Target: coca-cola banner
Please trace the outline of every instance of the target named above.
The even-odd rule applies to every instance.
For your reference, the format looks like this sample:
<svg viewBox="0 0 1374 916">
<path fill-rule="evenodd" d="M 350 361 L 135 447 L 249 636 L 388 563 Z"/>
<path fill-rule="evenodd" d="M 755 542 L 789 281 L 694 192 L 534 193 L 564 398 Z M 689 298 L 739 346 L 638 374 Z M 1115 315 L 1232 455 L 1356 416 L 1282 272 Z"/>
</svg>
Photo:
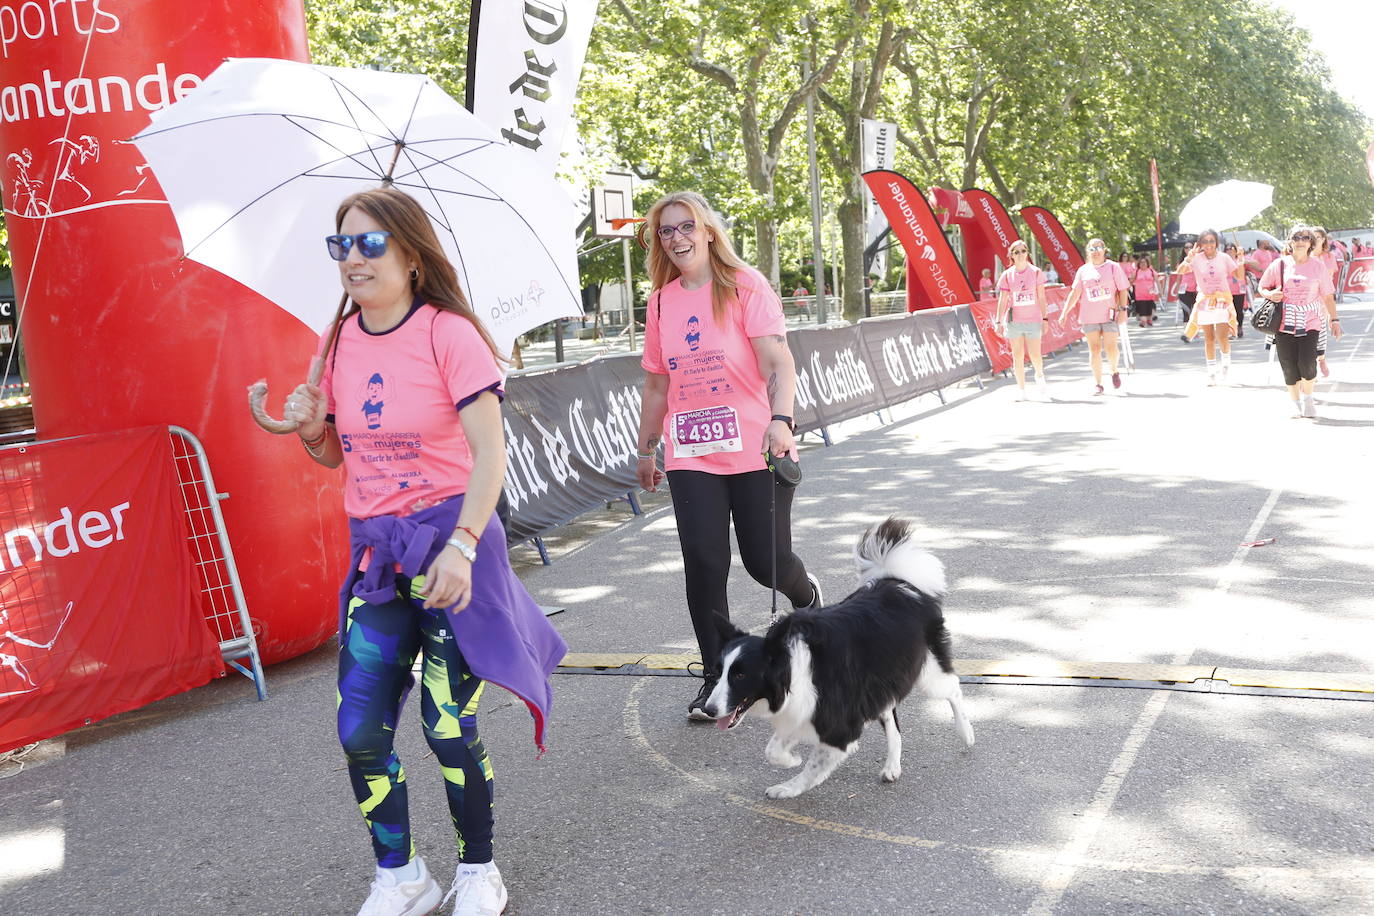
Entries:
<svg viewBox="0 0 1374 916">
<path fill-rule="evenodd" d="M 1374 258 L 1365 257 L 1355 259 L 1350 263 L 1343 292 L 1364 293 L 1374 292 Z"/>
<path fill-rule="evenodd" d="M 925 196 L 904 176 L 888 169 L 864 172 L 864 179 L 882 209 L 907 256 L 908 310 L 965 304 L 976 298 L 959 262 Z"/>
<path fill-rule="evenodd" d="M 1057 320 L 1059 313 L 1068 297 L 1070 288 L 1060 286 L 1046 289 L 1046 306 L 1050 320 L 1043 328 L 1040 346 L 1042 354 L 1054 353 L 1081 339 L 1083 334 L 1079 320 L 1079 311 L 1075 310 L 1065 325 L 1061 326 Z M 974 304 L 971 309 L 984 345 L 990 359 L 992 371 L 1006 371 L 1012 364 L 1012 355 L 1009 341 L 995 331 L 997 304 L 995 300 L 983 300 Z"/>
<path fill-rule="evenodd" d="M 188 547 L 185 514 L 165 425 L 0 450 L 0 710 L 0 753 L 204 684 L 224 670 L 218 644 L 204 621 L 199 585 Z"/>
<path fill-rule="evenodd" d="M 1045 208 L 1029 206 L 1021 208 L 1019 212 L 1063 283 L 1069 284 L 1077 270 L 1084 262 L 1081 252 L 1055 216 Z"/>
<path fill-rule="evenodd" d="M 507 444 L 506 494 L 511 510 L 508 537 L 511 543 L 538 536 L 592 508 L 636 490 L 635 466 L 644 374 L 638 354 L 603 358 L 572 366 L 512 376 L 507 383 L 503 414 Z M 793 331 L 787 335 L 798 373 L 794 412 L 798 431 L 811 431 L 927 393 L 992 369 L 968 305 L 861 322 L 854 326 Z"/>
</svg>

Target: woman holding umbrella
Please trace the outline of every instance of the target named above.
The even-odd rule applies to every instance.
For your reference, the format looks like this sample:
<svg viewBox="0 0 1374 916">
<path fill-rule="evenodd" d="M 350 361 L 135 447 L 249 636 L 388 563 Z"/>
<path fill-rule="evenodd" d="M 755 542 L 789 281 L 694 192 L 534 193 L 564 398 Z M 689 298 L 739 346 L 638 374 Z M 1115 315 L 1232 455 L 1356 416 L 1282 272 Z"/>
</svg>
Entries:
<svg viewBox="0 0 1374 916">
<path fill-rule="evenodd" d="M 1174 271 L 1179 274 L 1190 274 L 1195 278 L 1198 296 L 1185 331 L 1185 337 L 1191 340 L 1200 327 L 1204 334 L 1206 366 L 1209 386 L 1227 381 L 1230 365 L 1230 336 L 1239 328 L 1232 302 L 1231 277 L 1240 280 L 1243 267 L 1220 249 L 1220 236 L 1215 230 L 1207 229 L 1200 234 L 1195 245 Z"/>
<path fill-rule="evenodd" d="M 719 217 L 700 194 L 683 190 L 661 198 L 648 210 L 649 268 L 653 290 L 647 304 L 642 365 L 646 372 L 638 441 L 637 479 L 644 489 L 654 491 L 666 476 L 656 465 L 657 447 L 665 440 L 665 463 L 684 562 L 687 604 L 705 669 L 705 682 L 688 706 L 689 721 L 709 721 L 703 707 L 720 675 L 720 639 L 715 617 L 729 617 L 727 586 L 731 557 L 729 533 L 732 521 L 743 564 L 756 583 L 776 587 L 796 608 L 821 606 L 820 585 L 791 549 L 792 489 L 778 481 L 765 462 L 766 456 L 796 457 L 792 417 L 796 375 L 779 300 L 764 277 L 740 260 Z"/>
<path fill-rule="evenodd" d="M 1127 306 L 1126 292 L 1129 284 L 1118 262 L 1107 259 L 1105 242 L 1095 238 L 1088 241 L 1088 261 L 1076 272 L 1070 293 L 1058 320 L 1060 327 L 1064 325 L 1072 309 L 1081 307 L 1080 323 L 1090 348 L 1090 363 L 1095 383 L 1095 395 L 1104 394 L 1102 358 L 1105 345 L 1113 388 L 1120 388 L 1121 381 L 1118 369 L 1118 319 L 1124 317 Z"/>
<path fill-rule="evenodd" d="M 351 553 L 341 606 L 337 725 L 354 791 L 372 838 L 377 874 L 359 916 L 429 913 L 441 903 L 442 891 L 411 843 L 405 777 L 392 740 L 408 692 L 416 655 L 423 657 L 420 703 L 424 734 L 441 767 L 460 858 L 453 890 L 456 914 L 498 913 L 508 897 L 492 854 L 492 769 L 477 729 L 475 713 L 488 680 L 521 697 L 535 717 L 535 743 L 541 747 L 551 699 L 549 675 L 567 648 L 510 570 L 502 527 L 493 514 L 504 481 L 505 451 L 499 403 L 502 392 L 501 356 L 472 311 L 423 208 L 401 191 L 385 188 L 354 194 L 340 205 L 327 247 L 353 306 L 320 343 L 326 369 L 319 386 L 301 385 L 287 399 L 285 420 L 297 423 L 304 450 L 318 464 L 345 469 L 344 508 L 350 519 Z"/>
<path fill-rule="evenodd" d="M 1340 339 L 1341 331 L 1334 298 L 1334 289 L 1328 269 L 1314 253 L 1318 242 L 1315 234 L 1308 227 L 1296 227 L 1289 237 L 1289 253 L 1275 260 L 1265 271 L 1260 281 L 1260 294 L 1271 301 L 1282 304 L 1283 314 L 1279 332 L 1274 335 L 1277 357 L 1284 374 L 1295 416 L 1313 418 L 1317 416 L 1313 395 L 1317 370 L 1316 353 L 1320 334 L 1325 322 L 1329 323 L 1335 338 Z"/>
</svg>

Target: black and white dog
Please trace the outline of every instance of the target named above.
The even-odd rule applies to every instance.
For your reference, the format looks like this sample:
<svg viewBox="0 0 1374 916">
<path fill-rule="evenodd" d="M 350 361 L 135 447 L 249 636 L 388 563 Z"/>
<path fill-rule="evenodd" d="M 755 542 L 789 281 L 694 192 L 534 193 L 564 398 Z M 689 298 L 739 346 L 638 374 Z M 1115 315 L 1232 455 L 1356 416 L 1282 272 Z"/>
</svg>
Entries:
<svg viewBox="0 0 1374 916">
<path fill-rule="evenodd" d="M 888 783 L 900 778 L 902 741 L 895 708 L 914 688 L 927 697 L 947 700 L 953 712 L 955 730 L 966 745 L 974 744 L 973 730 L 964 710 L 960 683 L 953 671 L 949 635 L 944 624 L 940 599 L 947 589 L 942 562 L 912 542 L 909 522 L 891 517 L 863 534 L 855 551 L 861 587 L 839 603 L 816 610 L 800 610 L 777 620 L 763 637 L 747 635 L 718 615 L 722 641 L 721 676 L 704 707 L 722 729 L 734 728 L 749 709 L 765 710 L 775 729 L 764 752 L 769 764 L 791 768 L 802 762 L 792 751 L 797 744 L 815 745 L 803 769 L 792 778 L 765 790 L 768 798 L 793 798 L 826 780 L 851 751 L 867 722 L 881 721 L 887 738 L 887 758 L 880 777 Z"/>
</svg>

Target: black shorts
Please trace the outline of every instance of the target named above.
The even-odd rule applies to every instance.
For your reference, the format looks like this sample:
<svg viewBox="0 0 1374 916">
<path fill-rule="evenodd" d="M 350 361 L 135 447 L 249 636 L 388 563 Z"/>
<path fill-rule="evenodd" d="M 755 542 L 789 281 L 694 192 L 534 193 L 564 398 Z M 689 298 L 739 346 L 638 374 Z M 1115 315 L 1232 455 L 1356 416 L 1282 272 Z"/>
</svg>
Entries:
<svg viewBox="0 0 1374 916">
<path fill-rule="evenodd" d="M 1317 348 L 1320 334 L 1315 331 L 1311 331 L 1301 336 L 1283 332 L 1274 335 L 1277 359 L 1282 369 L 1286 385 L 1295 385 L 1301 380 L 1314 380 L 1317 375 Z"/>
</svg>

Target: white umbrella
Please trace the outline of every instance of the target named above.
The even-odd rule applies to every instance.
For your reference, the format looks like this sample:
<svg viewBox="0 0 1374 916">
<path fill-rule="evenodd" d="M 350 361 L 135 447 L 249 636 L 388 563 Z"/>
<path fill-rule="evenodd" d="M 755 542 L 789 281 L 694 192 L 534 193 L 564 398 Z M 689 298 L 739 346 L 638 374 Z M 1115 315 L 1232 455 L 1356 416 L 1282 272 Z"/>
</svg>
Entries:
<svg viewBox="0 0 1374 916">
<path fill-rule="evenodd" d="M 180 231 L 186 256 L 237 280 L 285 309 L 320 334 L 334 317 L 339 283 L 336 265 L 326 254 L 324 237 L 335 232 L 334 215 L 338 203 L 350 193 L 389 183 L 413 196 L 429 213 L 475 312 L 504 351 L 521 332 L 557 318 L 581 314 L 572 204 L 563 189 L 425 76 L 325 67 L 272 59 L 228 59 L 184 99 L 153 115 L 151 125 L 133 138 L 165 191 Z"/>
<path fill-rule="evenodd" d="M 1179 232 L 1195 234 L 1208 229 L 1220 231 L 1244 225 L 1272 204 L 1273 186 L 1264 183 L 1235 180 L 1228 180 L 1204 190 L 1185 205 L 1179 216 Z"/>
</svg>

